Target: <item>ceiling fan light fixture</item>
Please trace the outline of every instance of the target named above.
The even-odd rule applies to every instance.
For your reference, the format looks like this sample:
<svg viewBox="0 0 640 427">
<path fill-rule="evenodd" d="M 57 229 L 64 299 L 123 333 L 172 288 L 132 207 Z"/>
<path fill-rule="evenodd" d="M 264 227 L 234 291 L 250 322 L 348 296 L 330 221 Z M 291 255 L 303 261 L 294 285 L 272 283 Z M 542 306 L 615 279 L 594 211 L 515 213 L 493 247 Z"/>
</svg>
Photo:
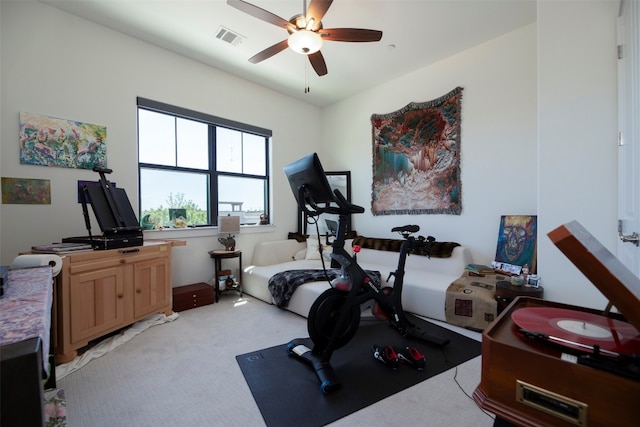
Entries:
<svg viewBox="0 0 640 427">
<path fill-rule="evenodd" d="M 288 39 L 288 44 L 291 49 L 298 53 L 309 55 L 318 52 L 321 48 L 323 44 L 323 40 L 319 34 L 315 32 L 303 29 L 292 33 Z"/>
<path fill-rule="evenodd" d="M 308 22 L 305 29 L 308 30 L 313 30 L 313 28 L 315 24 L 315 21 L 312 17 Z"/>
</svg>

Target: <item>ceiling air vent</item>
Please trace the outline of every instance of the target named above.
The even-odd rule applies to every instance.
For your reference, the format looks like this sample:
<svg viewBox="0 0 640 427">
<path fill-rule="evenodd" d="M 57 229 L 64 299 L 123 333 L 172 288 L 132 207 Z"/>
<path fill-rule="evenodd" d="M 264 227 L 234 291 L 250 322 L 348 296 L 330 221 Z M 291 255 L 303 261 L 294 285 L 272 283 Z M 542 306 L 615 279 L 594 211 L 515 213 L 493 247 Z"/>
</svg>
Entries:
<svg viewBox="0 0 640 427">
<path fill-rule="evenodd" d="M 225 27 L 221 26 L 217 29 L 215 37 L 234 46 L 240 44 L 245 38 L 245 37 Z"/>
</svg>

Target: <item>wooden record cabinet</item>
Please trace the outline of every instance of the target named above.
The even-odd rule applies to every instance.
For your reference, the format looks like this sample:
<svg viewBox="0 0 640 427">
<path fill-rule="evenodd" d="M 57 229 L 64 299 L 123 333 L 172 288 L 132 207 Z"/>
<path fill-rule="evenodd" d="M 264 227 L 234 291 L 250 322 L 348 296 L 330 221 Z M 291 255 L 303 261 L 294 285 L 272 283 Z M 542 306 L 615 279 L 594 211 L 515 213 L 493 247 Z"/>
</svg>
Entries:
<svg viewBox="0 0 640 427">
<path fill-rule="evenodd" d="M 574 311 L 573 319 L 583 322 L 595 315 L 628 322 L 640 332 L 640 280 L 577 221 L 572 221 L 549 232 L 548 237 L 567 258 L 607 297 L 619 313 L 588 308 L 520 296 L 515 299 L 482 334 L 482 365 L 481 382 L 473 394 L 474 400 L 484 409 L 492 412 L 502 419 L 522 427 L 553 426 L 605 427 L 638 425 L 640 381 L 633 373 L 637 373 L 637 355 L 619 360 L 601 356 L 595 348 L 597 340 L 586 340 L 586 346 L 590 350 L 578 351 L 571 347 L 561 346 L 548 339 L 533 339 L 524 335 L 512 318 L 514 311 L 525 308 L 548 307 Z M 575 343 L 581 336 L 558 327 L 557 320 L 543 319 L 540 326 L 556 325 L 552 330 L 560 338 Z M 637 339 L 640 334 L 628 333 L 622 335 L 614 328 L 610 328 L 610 340 Z M 584 363 L 586 355 L 599 362 L 600 366 Z M 627 371 L 620 369 L 632 361 Z"/>
</svg>

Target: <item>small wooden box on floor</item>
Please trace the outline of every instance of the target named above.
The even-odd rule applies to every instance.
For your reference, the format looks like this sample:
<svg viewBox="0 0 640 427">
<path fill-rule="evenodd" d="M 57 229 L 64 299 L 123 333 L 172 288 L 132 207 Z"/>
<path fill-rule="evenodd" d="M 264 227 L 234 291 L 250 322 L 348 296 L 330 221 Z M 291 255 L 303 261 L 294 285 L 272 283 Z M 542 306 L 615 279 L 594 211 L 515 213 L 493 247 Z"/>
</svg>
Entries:
<svg viewBox="0 0 640 427">
<path fill-rule="evenodd" d="M 177 287 L 173 288 L 173 311 L 179 312 L 197 307 L 214 303 L 215 295 L 215 288 L 205 283 L 199 283 L 195 284 Z"/>
</svg>

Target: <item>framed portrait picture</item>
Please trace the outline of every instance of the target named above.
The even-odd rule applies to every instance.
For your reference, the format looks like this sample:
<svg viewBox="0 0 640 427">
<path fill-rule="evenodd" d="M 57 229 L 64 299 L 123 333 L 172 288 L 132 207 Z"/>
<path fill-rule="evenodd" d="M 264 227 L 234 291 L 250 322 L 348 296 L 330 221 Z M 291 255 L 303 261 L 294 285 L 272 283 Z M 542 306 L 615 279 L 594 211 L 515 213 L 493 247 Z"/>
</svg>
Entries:
<svg viewBox="0 0 640 427">
<path fill-rule="evenodd" d="M 528 264 L 530 274 L 536 274 L 537 266 L 537 215 L 505 215 L 501 217 L 498 235 L 495 261 L 521 267 Z"/>
</svg>

